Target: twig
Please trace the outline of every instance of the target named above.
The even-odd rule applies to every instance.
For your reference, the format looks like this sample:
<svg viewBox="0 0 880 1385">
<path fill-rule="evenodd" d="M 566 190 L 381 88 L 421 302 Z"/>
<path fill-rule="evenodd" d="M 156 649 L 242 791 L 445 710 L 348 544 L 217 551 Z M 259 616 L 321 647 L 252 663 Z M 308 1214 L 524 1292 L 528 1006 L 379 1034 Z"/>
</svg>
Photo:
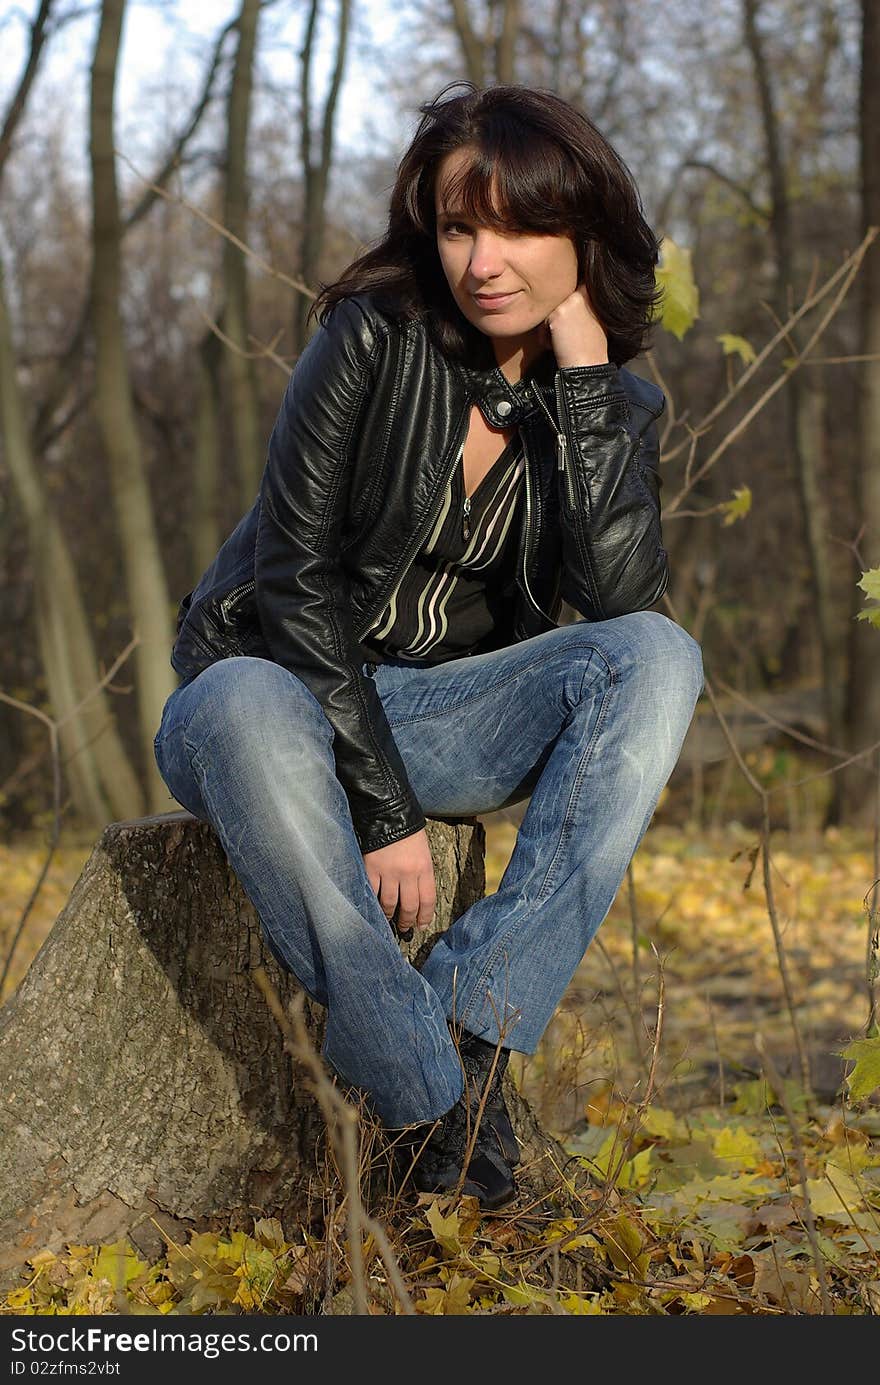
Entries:
<svg viewBox="0 0 880 1385">
<path fill-rule="evenodd" d="M 229 337 L 214 319 L 197 304 L 196 308 L 208 330 L 222 342 L 226 347 L 245 359 L 252 360 L 267 359 L 278 366 L 287 377 L 290 373 L 291 365 L 275 352 L 274 348 L 283 333 L 283 328 L 277 331 L 271 343 L 265 344 L 249 332 L 248 339 L 255 343 L 257 350 L 247 351 Z"/>
<path fill-rule="evenodd" d="M 827 1285 L 824 1262 L 818 1242 L 812 1205 L 807 1184 L 807 1170 L 800 1136 L 791 1106 L 786 1093 L 784 1083 L 769 1052 L 766 1048 L 763 1035 L 758 1031 L 755 1036 L 755 1046 L 765 1068 L 767 1079 L 776 1094 L 785 1114 L 792 1140 L 803 1197 L 807 1233 L 818 1279 L 824 1315 L 833 1315 L 834 1311 Z"/>
<path fill-rule="evenodd" d="M 763 879 L 768 915 L 772 929 L 785 1000 L 799 1061 L 805 1097 L 809 1104 L 812 1099 L 809 1065 L 797 1018 L 784 943 L 775 905 L 770 866 L 770 831 L 769 794 L 750 771 L 744 760 L 718 702 L 711 680 L 707 674 L 704 681 L 705 690 L 740 771 L 760 800 L 762 816 L 760 848 L 763 862 Z M 667 594 L 664 599 L 674 620 L 678 620 L 676 609 Z"/>
<path fill-rule="evenodd" d="M 665 1014 L 665 980 L 662 960 L 655 946 L 651 945 L 658 963 L 658 986 L 657 1019 L 652 1045 L 651 1061 L 645 1093 L 636 1110 L 628 1132 L 625 1138 L 621 1155 L 613 1169 L 609 1158 L 609 1171 L 600 1198 L 587 1216 L 576 1223 L 574 1229 L 547 1247 L 529 1264 L 528 1273 L 532 1273 L 547 1261 L 554 1249 L 558 1253 L 564 1250 L 577 1237 L 586 1233 L 599 1217 L 610 1199 L 620 1172 L 630 1156 L 641 1121 L 653 1096 Z"/>
<path fill-rule="evenodd" d="M 59 841 L 61 826 L 61 774 L 57 724 L 37 709 L 29 707 L 25 704 L 18 704 L 48 724 L 48 728 L 53 777 L 53 815 L 48 848 L 42 867 L 23 910 L 7 951 L 0 979 L 0 998 L 2 998 L 5 985 L 16 950 L 31 912 L 45 880 Z M 17 700 L 0 693 L 0 698 L 15 705 Z"/>
<path fill-rule="evenodd" d="M 771 924 L 786 1004 L 797 1051 L 803 1091 L 809 1105 L 813 1103 L 811 1077 L 808 1056 L 796 1017 L 794 996 L 789 973 L 788 963 L 777 913 L 770 866 L 770 822 L 767 796 L 763 793 L 761 843 L 762 873 L 767 909 Z"/>
<path fill-rule="evenodd" d="M 866 894 L 867 929 L 866 946 L 866 981 L 868 1000 L 868 1012 L 864 1032 L 869 1036 L 876 1032 L 878 1017 L 878 972 L 880 968 L 880 751 L 876 763 L 876 791 L 874 809 L 873 854 L 873 883 Z M 873 894 L 873 900 L 869 905 L 868 900 Z"/>
<path fill-rule="evenodd" d="M 373 1235 L 404 1313 L 415 1314 L 414 1309 L 386 1237 L 365 1213 L 361 1197 L 357 1161 L 357 1144 L 358 1114 L 329 1079 L 309 1037 L 303 1018 L 304 996 L 300 992 L 294 999 L 289 1020 L 277 992 L 262 967 L 253 970 L 253 978 L 281 1029 L 285 1044 L 293 1055 L 301 1061 L 311 1075 L 311 1085 L 321 1108 L 331 1140 L 339 1131 L 340 1159 L 348 1203 L 347 1230 L 352 1276 L 352 1286 L 356 1312 L 361 1316 L 369 1313 L 362 1235 L 365 1230 Z"/>
<path fill-rule="evenodd" d="M 710 1025 L 715 1046 L 717 1059 L 719 1087 L 719 1110 L 723 1111 L 725 1099 L 725 1089 L 724 1066 L 715 1019 L 710 993 L 706 992 L 706 1002 L 709 1013 Z"/>
<path fill-rule="evenodd" d="M 842 281 L 831 307 L 790 367 L 774 381 L 724 438 L 701 466 L 693 473 L 689 459 L 683 486 L 679 493 L 664 505 L 664 512 L 669 515 L 676 511 L 684 497 L 718 460 L 747 427 L 755 416 L 783 386 L 794 371 L 799 368 L 839 307 L 860 267 L 865 254 L 878 233 L 878 228 L 871 226 L 856 249 L 815 293 L 810 293 L 738 378 L 729 391 L 690 432 L 691 456 L 698 436 L 706 432 L 720 415 L 741 392 L 779 343 L 786 339 L 792 327 L 807 313 L 816 306 Z M 664 459 L 667 463 L 675 457 L 684 445 L 684 439 L 681 444 L 666 449 Z"/>
<path fill-rule="evenodd" d="M 115 150 L 116 157 L 125 162 L 139 180 L 154 193 L 169 202 L 178 204 L 207 225 L 234 245 L 257 264 L 265 273 L 312 300 L 317 297 L 316 292 L 298 278 L 289 275 L 277 269 L 220 223 L 179 194 L 172 194 L 158 184 L 151 181 L 137 169 L 129 158 L 121 151 Z"/>
<path fill-rule="evenodd" d="M 40 720 L 47 727 L 53 775 L 53 817 L 47 854 L 39 875 L 27 901 L 7 951 L 0 979 L 0 997 L 7 980 L 15 953 L 28 919 L 41 890 L 60 839 L 61 823 L 61 766 L 59 748 L 59 730 L 78 713 L 81 708 L 108 684 L 139 642 L 135 637 L 123 650 L 100 681 L 71 709 L 62 718 L 54 719 L 40 709 L 0 691 L 0 700 Z"/>
<path fill-rule="evenodd" d="M 640 1031 L 641 1008 L 640 997 L 637 992 L 638 1011 L 628 997 L 614 960 L 603 943 L 600 937 L 595 936 L 592 945 L 603 958 L 609 968 L 629 1019 L 634 1039 L 635 1055 L 638 1063 L 643 1065 L 647 1061 L 643 1046 L 643 1037 Z"/>
<path fill-rule="evenodd" d="M 632 955 L 632 972 L 635 1003 L 641 1015 L 641 984 L 639 954 L 639 921 L 633 863 L 632 858 L 627 868 L 628 898 L 628 904 L 630 915 Z"/>
</svg>

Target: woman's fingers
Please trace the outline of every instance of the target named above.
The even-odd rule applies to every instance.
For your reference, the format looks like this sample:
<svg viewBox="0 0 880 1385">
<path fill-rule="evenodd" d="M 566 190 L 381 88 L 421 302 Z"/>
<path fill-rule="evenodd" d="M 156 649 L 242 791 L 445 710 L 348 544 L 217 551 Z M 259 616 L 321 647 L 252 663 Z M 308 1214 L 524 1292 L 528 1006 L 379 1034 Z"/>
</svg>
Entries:
<svg viewBox="0 0 880 1385">
<path fill-rule="evenodd" d="M 397 924 L 399 932 L 407 932 L 415 925 L 420 909 L 419 877 L 412 876 L 403 878 L 400 882 L 398 919 Z"/>
<path fill-rule="evenodd" d="M 383 875 L 378 895 L 380 906 L 388 919 L 392 918 L 398 905 L 399 891 L 398 881 L 391 875 Z"/>
<path fill-rule="evenodd" d="M 363 856 L 370 883 L 388 920 L 395 919 L 399 934 L 411 933 L 414 926 L 425 927 L 431 923 L 436 903 L 436 888 L 433 870 L 433 863 L 424 828 L 406 838 Z"/>
<path fill-rule="evenodd" d="M 436 887 L 432 869 L 430 873 L 421 877 L 420 884 L 420 900 L 418 912 L 416 919 L 416 926 L 420 928 L 428 927 L 434 920 L 436 904 Z"/>
</svg>

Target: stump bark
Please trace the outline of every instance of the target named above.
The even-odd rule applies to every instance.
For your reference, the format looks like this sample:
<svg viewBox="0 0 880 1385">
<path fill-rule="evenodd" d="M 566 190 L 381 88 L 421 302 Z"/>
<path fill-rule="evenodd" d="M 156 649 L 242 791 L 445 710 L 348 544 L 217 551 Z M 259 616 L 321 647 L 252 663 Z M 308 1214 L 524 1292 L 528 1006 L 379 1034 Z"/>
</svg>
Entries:
<svg viewBox="0 0 880 1385">
<path fill-rule="evenodd" d="M 0 1013 L 0 1281 L 8 1286 L 27 1257 L 44 1248 L 59 1251 L 66 1242 L 105 1243 L 125 1235 L 147 1256 L 164 1251 L 163 1232 L 176 1240 L 219 1219 L 249 1226 L 253 1216 L 303 1217 L 322 1124 L 316 1102 L 252 976 L 262 965 L 286 1007 L 300 989 L 269 951 L 253 908 L 234 875 L 211 826 L 182 811 L 107 826 L 63 910 L 17 991 Z M 434 938 L 485 891 L 485 828 L 475 819 L 427 822 L 438 891 Z M 540 1128 L 508 1076 L 506 1092 L 526 1161 L 560 1149 Z M 324 1010 L 307 1001 L 309 1032 L 320 1048 Z M 420 966 L 432 941 L 421 930 L 405 949 Z"/>
</svg>

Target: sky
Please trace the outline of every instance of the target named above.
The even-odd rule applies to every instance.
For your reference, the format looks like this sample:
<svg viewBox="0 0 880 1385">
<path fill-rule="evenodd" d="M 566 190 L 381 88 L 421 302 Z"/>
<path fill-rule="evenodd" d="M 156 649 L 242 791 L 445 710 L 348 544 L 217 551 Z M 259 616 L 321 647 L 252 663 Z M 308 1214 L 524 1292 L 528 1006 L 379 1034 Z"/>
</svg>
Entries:
<svg viewBox="0 0 880 1385">
<path fill-rule="evenodd" d="M 116 89 L 117 145 L 134 163 L 149 168 L 157 151 L 164 146 L 181 117 L 181 90 L 190 101 L 198 91 L 215 36 L 239 8 L 239 0 L 128 0 Z M 369 44 L 386 42 L 395 31 L 395 10 L 383 0 L 355 0 L 346 73 L 339 99 L 335 128 L 338 145 L 355 153 L 375 149 L 377 140 L 387 141 L 396 121 L 390 105 L 384 106 L 369 57 Z M 63 101 L 71 163 L 86 173 L 88 74 L 97 27 L 98 0 L 94 0 L 44 49 L 39 76 L 29 100 L 30 113 L 38 113 L 43 103 Z M 263 75 L 280 88 L 297 89 L 306 6 L 289 0 L 278 0 L 261 14 L 258 59 Z M 38 10 L 38 0 L 0 0 L 0 99 L 4 108 L 23 68 L 29 35 L 27 25 Z M 317 99 L 322 103 L 334 56 L 336 0 L 327 0 L 325 22 L 321 25 L 313 81 Z M 62 12 L 72 9 L 71 0 L 59 0 Z M 126 170 L 120 167 L 121 186 L 126 186 Z"/>
</svg>

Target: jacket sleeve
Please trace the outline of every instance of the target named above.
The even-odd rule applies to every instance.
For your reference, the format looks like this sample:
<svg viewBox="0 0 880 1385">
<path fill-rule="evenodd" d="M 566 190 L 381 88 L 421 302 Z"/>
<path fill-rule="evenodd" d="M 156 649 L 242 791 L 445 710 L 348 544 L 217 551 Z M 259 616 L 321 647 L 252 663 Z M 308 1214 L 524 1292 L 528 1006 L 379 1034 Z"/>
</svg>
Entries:
<svg viewBox="0 0 880 1385">
<path fill-rule="evenodd" d="M 637 383 L 645 402 L 629 402 L 619 369 L 613 364 L 560 368 L 556 374 L 556 392 L 560 426 L 566 439 L 564 470 L 558 471 L 563 559 L 561 595 L 588 620 L 600 620 L 648 608 L 662 597 L 668 582 L 668 558 L 662 543 L 660 512 L 659 434 L 656 421 L 666 404 L 660 389 L 643 379 Z"/>
<path fill-rule="evenodd" d="M 293 371 L 272 433 L 260 489 L 260 514 L 255 556 L 255 596 L 262 632 L 274 660 L 298 676 L 319 702 L 333 730 L 337 774 L 347 797 L 361 850 L 364 854 L 420 830 L 426 820 L 411 786 L 373 681 L 364 676 L 353 628 L 348 578 L 340 562 L 341 534 L 350 486 L 351 462 L 361 414 L 371 386 L 381 344 L 355 300 L 341 301 L 308 343 Z"/>
</svg>

